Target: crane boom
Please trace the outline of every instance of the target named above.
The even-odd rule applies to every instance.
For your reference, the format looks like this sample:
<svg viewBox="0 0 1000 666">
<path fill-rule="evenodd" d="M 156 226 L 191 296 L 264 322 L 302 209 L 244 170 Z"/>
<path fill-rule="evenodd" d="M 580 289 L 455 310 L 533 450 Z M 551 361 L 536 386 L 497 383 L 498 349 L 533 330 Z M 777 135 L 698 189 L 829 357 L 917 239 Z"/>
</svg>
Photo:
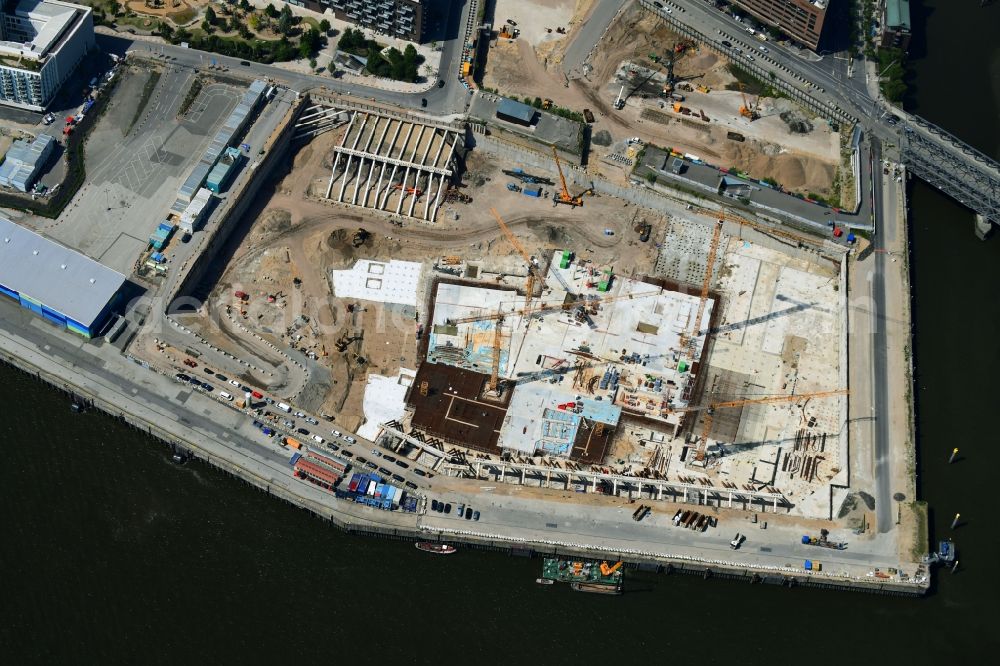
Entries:
<svg viewBox="0 0 1000 666">
<path fill-rule="evenodd" d="M 733 408 L 753 404 L 771 404 L 823 398 L 849 394 L 849 389 L 838 389 L 826 391 L 788 395 L 770 396 L 730 401 L 715 402 L 708 405 L 694 408 L 685 408 L 684 411 L 692 411 L 707 410 L 703 417 L 702 430 L 695 455 L 695 460 L 700 461 L 704 460 L 708 437 L 710 433 L 713 420 L 713 414 L 715 409 Z"/>
<path fill-rule="evenodd" d="M 525 303 L 526 307 L 530 304 L 533 297 L 535 284 L 541 281 L 544 287 L 544 280 L 541 276 L 537 274 L 537 269 L 531 257 L 509 227 L 504 221 L 495 208 L 491 208 L 491 212 L 495 218 L 502 232 L 511 244 L 524 259 L 528 265 L 528 275 L 526 283 Z"/>
<path fill-rule="evenodd" d="M 574 206 L 581 206 L 583 202 L 580 196 L 575 197 L 570 194 L 557 152 L 555 146 L 552 146 L 552 151 L 560 178 L 561 187 L 561 191 L 558 196 L 553 200 L 557 203 L 562 203 Z"/>
<path fill-rule="evenodd" d="M 490 378 L 487 385 L 487 390 L 492 393 L 497 393 L 499 382 L 499 371 L 501 352 L 500 348 L 502 344 L 502 332 L 503 316 L 501 315 L 495 322 L 492 353 L 492 365 Z"/>
<path fill-rule="evenodd" d="M 682 348 L 686 347 L 690 358 L 692 362 L 696 360 L 695 353 L 699 327 L 705 311 L 716 259 L 723 224 L 723 220 L 719 219 L 713 230 L 713 234 L 710 242 L 706 266 L 701 287 L 699 302 L 695 317 L 691 325 L 692 329 L 684 334 L 685 339 L 681 341 Z"/>
<path fill-rule="evenodd" d="M 447 320 L 453 325 L 478 321 L 493 320 L 510 316 L 522 316 L 536 314 L 563 309 L 567 307 L 566 301 L 552 301 L 537 304 L 532 307 L 526 307 L 506 313 L 497 312 L 493 313 L 471 315 Z M 629 294 L 613 296 L 600 299 L 582 300 L 576 303 L 582 305 L 602 305 L 621 300 L 641 298 L 658 295 L 660 292 L 651 291 L 639 294 Z"/>
</svg>

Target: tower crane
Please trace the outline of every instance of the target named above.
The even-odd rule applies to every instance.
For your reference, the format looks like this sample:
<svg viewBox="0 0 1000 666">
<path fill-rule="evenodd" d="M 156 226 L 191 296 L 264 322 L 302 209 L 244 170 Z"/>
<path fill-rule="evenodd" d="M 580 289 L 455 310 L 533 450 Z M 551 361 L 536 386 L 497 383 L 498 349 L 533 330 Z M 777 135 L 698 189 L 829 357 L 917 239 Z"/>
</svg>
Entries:
<svg viewBox="0 0 1000 666">
<path fill-rule="evenodd" d="M 528 253 L 504 221 L 495 208 L 491 208 L 491 212 L 495 218 L 501 230 L 507 239 L 527 263 L 528 269 L 528 276 L 526 281 L 525 294 L 525 307 L 529 306 L 533 298 L 533 294 L 536 283 L 541 283 L 544 287 L 544 279 L 539 272 L 536 263 Z"/>
<path fill-rule="evenodd" d="M 825 391 L 786 395 L 769 396 L 728 401 L 714 402 L 694 407 L 679 408 L 671 412 L 689 412 L 704 411 L 702 430 L 699 438 L 694 461 L 704 461 L 705 451 L 713 420 L 715 410 L 739 407 L 756 404 L 771 404 L 804 401 L 819 399 L 849 394 L 849 389 L 837 389 Z"/>
<path fill-rule="evenodd" d="M 709 247 L 706 266 L 701 287 L 698 307 L 690 331 L 685 331 L 680 342 L 682 349 L 686 348 L 692 364 L 696 359 L 696 346 L 699 328 L 705 311 L 712 278 L 724 219 L 719 219 L 715 225 Z"/>
<path fill-rule="evenodd" d="M 582 196 L 572 196 L 569 191 L 567 185 L 556 148 L 552 145 L 552 151 L 560 178 L 561 186 L 561 192 L 553 198 L 554 205 L 560 203 L 569 205 L 573 207 L 582 206 L 583 204 Z"/>
</svg>

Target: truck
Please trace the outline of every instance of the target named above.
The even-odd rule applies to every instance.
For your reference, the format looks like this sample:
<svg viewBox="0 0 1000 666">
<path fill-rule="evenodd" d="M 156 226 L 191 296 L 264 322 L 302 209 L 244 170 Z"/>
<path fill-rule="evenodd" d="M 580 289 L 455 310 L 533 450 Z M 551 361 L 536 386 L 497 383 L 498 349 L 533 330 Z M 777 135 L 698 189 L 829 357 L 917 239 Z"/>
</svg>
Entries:
<svg viewBox="0 0 1000 666">
<path fill-rule="evenodd" d="M 586 108 L 583 111 L 583 113 L 586 123 L 591 124 L 595 122 L 595 118 L 593 114 L 590 109 Z"/>
<path fill-rule="evenodd" d="M 538 198 L 541 197 L 541 193 L 542 191 L 540 187 L 534 186 L 536 187 L 527 187 L 523 188 L 522 193 L 525 195 Z"/>
</svg>

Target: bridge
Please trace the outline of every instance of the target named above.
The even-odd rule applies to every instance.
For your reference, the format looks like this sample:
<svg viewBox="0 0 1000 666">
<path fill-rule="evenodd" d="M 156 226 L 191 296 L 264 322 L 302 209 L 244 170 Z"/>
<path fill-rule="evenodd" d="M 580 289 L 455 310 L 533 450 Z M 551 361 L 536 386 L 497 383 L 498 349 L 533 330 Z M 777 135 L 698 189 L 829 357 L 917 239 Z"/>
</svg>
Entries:
<svg viewBox="0 0 1000 666">
<path fill-rule="evenodd" d="M 972 210 L 987 220 L 1000 225 L 1000 164 L 937 126 L 911 114 L 901 114 L 903 130 L 900 140 L 901 161 L 913 174 Z"/>
</svg>

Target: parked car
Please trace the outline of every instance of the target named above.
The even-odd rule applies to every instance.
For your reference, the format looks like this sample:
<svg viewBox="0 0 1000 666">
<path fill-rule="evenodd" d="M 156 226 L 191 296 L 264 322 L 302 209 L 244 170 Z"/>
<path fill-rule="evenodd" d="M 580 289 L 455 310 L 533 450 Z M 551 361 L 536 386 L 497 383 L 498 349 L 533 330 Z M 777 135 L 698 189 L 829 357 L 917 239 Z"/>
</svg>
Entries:
<svg viewBox="0 0 1000 666">
<path fill-rule="evenodd" d="M 174 376 L 176 380 L 184 382 L 189 381 L 190 377 L 187 375 L 183 373 L 178 373 Z"/>
<path fill-rule="evenodd" d="M 207 367 L 203 368 L 203 370 L 206 374 L 214 376 L 215 373 L 210 369 Z"/>
<path fill-rule="evenodd" d="M 238 381 L 234 379 L 235 380 L 229 380 L 229 383 L 235 387 L 242 389 L 244 388 Z"/>
<path fill-rule="evenodd" d="M 745 536 L 738 532 L 737 532 L 733 540 L 731 540 L 730 545 L 733 550 L 737 550 L 741 545 L 745 539 Z"/>
<path fill-rule="evenodd" d="M 477 510 L 473 512 L 473 519 L 474 521 L 478 521 L 480 518 L 480 512 Z"/>
<path fill-rule="evenodd" d="M 384 475 L 388 476 L 392 474 L 389 470 L 383 467 L 378 467 L 378 471 Z"/>
<path fill-rule="evenodd" d="M 403 482 L 405 481 L 404 477 L 403 477 L 398 474 L 392 474 L 390 477 L 398 482 Z"/>
<path fill-rule="evenodd" d="M 358 456 L 356 460 L 360 464 L 365 464 L 369 461 L 367 459 L 361 456 Z"/>
<path fill-rule="evenodd" d="M 462 517 L 465 507 L 464 503 L 458 505 L 457 508 L 456 512 L 458 517 Z"/>
<path fill-rule="evenodd" d="M 305 436 L 309 436 L 311 434 L 310 433 L 307 429 L 303 428 L 297 428 L 296 432 Z"/>
<path fill-rule="evenodd" d="M 211 391 L 213 387 L 212 386 L 212 385 L 206 382 L 201 383 L 201 388 L 207 391 Z"/>
<path fill-rule="evenodd" d="M 401 460 L 396 460 L 395 463 L 398 466 L 404 468 L 404 469 L 409 467 L 409 465 L 403 461 Z"/>
<path fill-rule="evenodd" d="M 466 520 L 471 520 L 473 513 L 473 511 L 471 507 L 467 507 L 465 510 L 465 514 L 464 516 Z"/>
<path fill-rule="evenodd" d="M 406 480 L 405 485 L 405 486 L 409 488 L 414 490 L 417 489 L 417 485 L 412 482 Z"/>
<path fill-rule="evenodd" d="M 341 455 L 348 458 L 352 458 L 354 454 L 348 450 L 344 449 L 346 450 L 341 451 Z"/>
<path fill-rule="evenodd" d="M 414 473 L 418 475 L 419 476 L 426 476 L 426 473 L 419 469 L 414 469 Z"/>
<path fill-rule="evenodd" d="M 393 456 L 389 455 L 385 455 L 384 454 L 383 459 L 388 462 L 395 462 L 396 460 L 397 459 Z"/>
<path fill-rule="evenodd" d="M 446 514 L 450 514 L 452 508 L 450 503 L 446 503 L 444 507 L 444 513 Z"/>
<path fill-rule="evenodd" d="M 319 425 L 319 423 L 315 418 L 311 417 L 306 417 L 305 420 L 309 423 L 313 425 Z"/>
<path fill-rule="evenodd" d="M 439 504 L 438 500 L 434 499 L 432 501 L 431 507 L 432 511 L 433 511 L 437 512 L 439 508 Z"/>
<path fill-rule="evenodd" d="M 216 378 L 221 382 L 227 382 L 229 381 L 227 377 L 223 375 L 217 373 Z"/>
</svg>

